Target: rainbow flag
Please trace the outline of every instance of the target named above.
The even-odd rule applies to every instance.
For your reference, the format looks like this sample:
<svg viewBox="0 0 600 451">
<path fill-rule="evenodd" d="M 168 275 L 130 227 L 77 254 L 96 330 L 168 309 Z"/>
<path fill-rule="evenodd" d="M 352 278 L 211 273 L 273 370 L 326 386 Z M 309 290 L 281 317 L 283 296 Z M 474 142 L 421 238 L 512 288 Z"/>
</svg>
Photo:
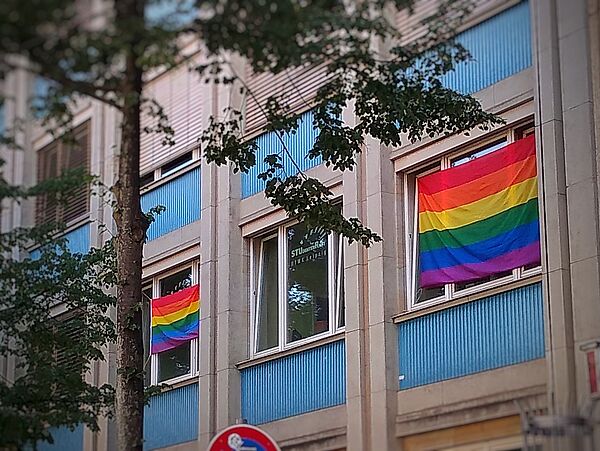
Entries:
<svg viewBox="0 0 600 451">
<path fill-rule="evenodd" d="M 160 298 L 153 299 L 151 303 L 152 325 L 151 350 L 153 354 L 175 348 L 180 345 L 193 339 L 198 337 L 199 331 L 199 307 L 200 303 L 199 290 L 199 285 L 195 285 L 190 287 Z"/>
<path fill-rule="evenodd" d="M 534 136 L 530 136 L 467 163 L 418 178 L 420 287 L 427 287 L 479 279 L 519 267 L 540 262 L 540 243 L 537 174 Z"/>
</svg>

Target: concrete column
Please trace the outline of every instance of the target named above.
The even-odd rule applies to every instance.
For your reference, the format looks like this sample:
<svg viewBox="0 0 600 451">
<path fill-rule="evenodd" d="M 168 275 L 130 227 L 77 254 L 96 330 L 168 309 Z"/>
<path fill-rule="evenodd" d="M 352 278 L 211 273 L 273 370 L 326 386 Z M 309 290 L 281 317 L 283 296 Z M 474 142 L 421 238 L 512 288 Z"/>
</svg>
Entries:
<svg viewBox="0 0 600 451">
<path fill-rule="evenodd" d="M 545 294 L 547 302 L 547 350 L 550 373 L 550 408 L 556 412 L 572 411 L 588 397 L 587 366 L 583 354 L 578 348 L 582 344 L 600 337 L 600 227 L 598 188 L 597 153 L 595 136 L 588 8 L 586 0 L 560 1 L 539 1 L 534 3 L 534 18 L 536 67 L 538 91 L 537 101 L 538 109 L 537 125 L 539 133 L 540 169 L 543 190 L 542 207 L 544 224 Z"/>
<path fill-rule="evenodd" d="M 217 385 L 217 431 L 235 423 L 235 420 L 241 417 L 241 389 L 240 374 L 235 365 L 248 357 L 248 311 L 247 292 L 244 288 L 247 271 L 247 259 L 243 254 L 243 246 L 239 221 L 240 183 L 239 174 L 233 174 L 229 167 L 223 166 L 218 169 L 219 173 L 218 199 L 217 274 L 217 338 L 216 363 Z"/>
<path fill-rule="evenodd" d="M 241 190 L 239 173 L 234 175 L 229 166 L 216 167 L 202 162 L 201 298 L 200 343 L 200 449 L 205 448 L 215 433 L 234 423 L 241 415 L 241 392 L 240 375 L 235 364 L 248 358 L 248 304 L 244 278 L 248 271 L 239 222 L 239 209 Z M 207 126 L 210 115 L 222 117 L 224 107 L 240 108 L 242 102 L 238 85 L 209 85 L 211 101 L 203 109 L 203 124 Z M 237 73 L 243 73 L 243 61 L 235 58 L 232 63 Z"/>
<path fill-rule="evenodd" d="M 369 362 L 369 357 L 366 347 L 367 339 L 366 330 L 368 322 L 368 297 L 366 291 L 366 249 L 356 242 L 351 245 L 345 244 L 344 253 L 344 283 L 346 324 L 345 329 L 346 357 L 346 379 L 347 447 L 348 451 L 360 451 L 369 448 L 369 376 L 367 371 Z M 356 217 L 364 221 L 364 155 L 360 155 L 355 169 L 351 172 L 347 171 L 343 172 L 343 213 L 345 217 Z M 353 108 L 349 107 L 344 112 L 344 122 L 348 124 L 354 124 Z"/>
<path fill-rule="evenodd" d="M 216 426 L 215 416 L 216 406 L 216 375 L 215 371 L 216 351 L 216 300 L 218 295 L 216 278 L 217 268 L 217 245 L 216 238 L 218 221 L 217 210 L 217 187 L 218 177 L 217 168 L 213 165 L 209 165 L 203 160 L 201 166 L 201 222 L 200 245 L 201 250 L 200 261 L 200 295 L 201 301 L 200 316 L 199 359 L 199 449 L 206 449 L 215 432 Z M 215 100 L 215 88 L 208 84 L 204 90 L 202 110 L 203 128 L 207 126 L 209 117 L 216 109 Z"/>
<path fill-rule="evenodd" d="M 584 353 L 579 350 L 580 345 L 600 338 L 600 225 L 598 187 L 597 152 L 595 135 L 588 13 L 586 0 L 566 1 L 557 2 L 559 49 L 561 57 L 561 71 L 566 165 L 567 208 L 569 223 L 570 257 L 574 319 L 574 333 L 577 374 L 577 391 L 579 401 L 588 398 L 587 364 Z"/>
<path fill-rule="evenodd" d="M 562 409 L 573 407 L 575 402 L 574 381 L 574 359 L 572 317 L 571 280 L 570 275 L 567 204 L 565 178 L 565 154 L 563 134 L 563 121 L 561 103 L 560 68 L 557 27 L 556 8 L 554 2 L 537 1 L 532 3 L 533 10 L 534 50 L 537 80 L 536 104 L 537 112 L 536 119 L 539 173 L 541 182 L 540 205 L 542 224 L 542 254 L 544 273 L 543 281 L 544 285 L 546 340 L 546 351 L 549 374 L 549 405 L 552 411 L 559 405 Z"/>
<path fill-rule="evenodd" d="M 374 244 L 368 251 L 368 273 L 367 278 L 369 298 L 368 309 L 368 354 L 370 358 L 369 376 L 370 388 L 370 420 L 371 436 L 370 449 L 392 449 L 396 448 L 395 429 L 395 422 L 397 407 L 398 376 L 397 339 L 397 329 L 391 318 L 396 309 L 398 296 L 397 241 L 397 215 L 395 211 L 395 174 L 388 150 L 383 147 L 378 140 L 368 138 L 366 144 L 366 224 L 383 238 L 382 242 Z"/>
</svg>

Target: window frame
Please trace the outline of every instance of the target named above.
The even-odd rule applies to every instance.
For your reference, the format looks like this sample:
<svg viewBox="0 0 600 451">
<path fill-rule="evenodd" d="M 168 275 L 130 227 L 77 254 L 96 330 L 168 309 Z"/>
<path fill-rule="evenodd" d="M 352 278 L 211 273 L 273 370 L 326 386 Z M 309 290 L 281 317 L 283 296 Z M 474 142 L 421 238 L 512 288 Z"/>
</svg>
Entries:
<svg viewBox="0 0 600 451">
<path fill-rule="evenodd" d="M 450 168 L 453 160 L 472 154 L 494 145 L 504 139 L 506 145 L 510 144 L 533 133 L 535 128 L 529 121 L 524 124 L 516 125 L 500 133 L 495 133 L 488 136 L 483 140 L 463 146 L 457 150 L 438 156 L 435 160 L 405 173 L 403 178 L 404 200 L 406 206 L 404 216 L 404 224 L 406 269 L 407 303 L 407 310 L 412 311 L 426 308 L 497 288 L 505 286 L 509 289 L 511 284 L 541 274 L 542 270 L 541 265 L 528 269 L 521 267 L 512 270 L 511 274 L 458 290 L 455 283 L 444 284 L 444 294 L 419 302 L 417 298 L 418 289 L 417 284 L 419 272 L 417 255 L 418 251 L 418 203 L 417 178 L 438 171 Z"/>
<path fill-rule="evenodd" d="M 154 386 L 161 384 L 174 384 L 198 377 L 199 373 L 199 338 L 190 341 L 190 371 L 184 375 L 158 382 L 159 361 L 158 357 L 160 353 L 153 354 L 151 351 L 152 321 L 151 304 L 148 305 L 148 349 L 149 355 L 144 355 L 144 370 L 149 363 L 150 372 L 149 385 Z M 161 280 L 187 269 L 191 269 L 191 285 L 199 284 L 199 265 L 197 261 L 193 261 L 188 263 L 178 265 L 158 274 L 154 275 L 149 279 L 142 282 L 142 292 L 150 287 L 152 288 L 152 299 L 160 298 L 160 284 Z"/>
<path fill-rule="evenodd" d="M 186 170 L 200 161 L 201 157 L 201 151 L 200 147 L 196 146 L 192 149 L 188 149 L 178 153 L 168 160 L 151 170 L 140 175 L 140 191 L 143 193 L 150 191 L 160 185 L 167 180 L 175 178 L 182 174 Z M 171 168 L 167 167 L 179 159 L 191 153 L 190 159 Z"/>
<path fill-rule="evenodd" d="M 345 320 L 343 326 L 338 326 L 341 315 L 340 306 L 345 304 L 341 298 L 343 279 L 343 237 L 330 232 L 327 237 L 327 258 L 328 268 L 327 277 L 328 299 L 328 330 L 294 341 L 289 341 L 287 336 L 288 306 L 287 290 L 288 272 L 288 251 L 286 235 L 289 228 L 300 223 L 296 221 L 283 223 L 275 229 L 258 237 L 251 239 L 250 254 L 250 358 L 260 358 L 303 346 L 343 332 L 345 331 Z M 277 345 L 261 351 L 257 350 L 258 342 L 260 305 L 261 297 L 261 284 L 263 272 L 263 251 L 265 242 L 277 236 L 277 263 L 278 285 L 277 289 L 278 323 Z"/>
<path fill-rule="evenodd" d="M 72 143 L 64 142 L 64 135 L 53 140 L 35 151 L 36 165 L 36 184 L 61 176 L 65 170 L 75 169 L 69 167 L 71 163 L 69 160 Z M 90 189 L 89 183 L 79 189 L 85 190 L 85 211 L 65 221 L 65 216 L 69 214 L 69 205 L 61 205 L 56 200 L 52 201 L 47 195 L 42 194 L 36 199 L 34 216 L 36 225 L 41 225 L 53 221 L 64 221 L 68 227 L 89 218 L 91 212 Z M 91 119 L 88 118 L 72 128 L 72 134 L 75 141 L 85 138 L 86 143 L 85 154 L 85 171 L 89 173 L 91 166 L 92 140 L 92 128 Z M 56 166 L 54 174 L 50 173 L 48 161 L 53 161 Z M 53 206 L 48 202 L 54 202 Z"/>
</svg>

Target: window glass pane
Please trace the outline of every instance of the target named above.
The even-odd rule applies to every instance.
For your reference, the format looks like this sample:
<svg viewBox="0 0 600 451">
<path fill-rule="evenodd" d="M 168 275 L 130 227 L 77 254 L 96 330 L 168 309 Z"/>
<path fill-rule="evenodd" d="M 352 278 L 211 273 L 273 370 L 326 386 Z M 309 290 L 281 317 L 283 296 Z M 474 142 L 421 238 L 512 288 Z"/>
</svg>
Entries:
<svg viewBox="0 0 600 451">
<path fill-rule="evenodd" d="M 288 342 L 296 341 L 329 330 L 328 281 L 328 238 L 326 233 L 320 228 L 307 229 L 302 223 L 286 229 L 287 253 L 287 328 Z"/>
<path fill-rule="evenodd" d="M 258 309 L 257 325 L 258 329 L 257 342 L 257 351 L 262 351 L 277 346 L 278 342 L 278 269 L 278 240 L 276 236 L 263 242 L 262 246 L 261 265 L 262 263 L 260 284 L 258 292 Z"/>
<path fill-rule="evenodd" d="M 191 346 L 190 342 L 187 342 L 176 348 L 165 351 L 158 354 L 158 381 L 159 383 L 173 378 L 185 375 L 190 373 L 190 346 Z"/>
<path fill-rule="evenodd" d="M 336 286 L 338 290 L 338 323 L 337 327 L 345 327 L 345 303 L 344 280 L 344 275 L 343 252 L 343 240 L 340 236 L 337 242 L 338 249 L 337 253 L 339 261 L 337 262 L 337 266 L 338 270 L 336 276 L 337 274 Z"/>
<path fill-rule="evenodd" d="M 191 360 L 190 341 L 175 348 L 158 354 L 158 382 L 160 382 L 190 373 Z M 189 287 L 192 285 L 192 279 L 191 266 L 170 276 L 160 279 L 160 297 L 165 296 Z"/>
<path fill-rule="evenodd" d="M 463 164 L 490 153 L 503 147 L 507 144 L 506 140 L 502 140 L 497 142 L 466 155 L 461 156 L 457 158 L 451 160 L 451 167 L 457 166 Z"/>
<path fill-rule="evenodd" d="M 182 168 L 186 166 L 192 161 L 193 157 L 192 152 L 189 152 L 165 164 L 161 168 L 161 176 L 164 177 L 173 173 Z"/>
<path fill-rule="evenodd" d="M 191 267 L 183 270 L 160 280 L 160 297 L 165 296 L 176 292 L 189 287 L 192 285 L 192 280 Z"/>
<path fill-rule="evenodd" d="M 150 313 L 150 304 L 152 297 L 152 285 L 143 287 L 142 292 L 142 300 L 143 304 L 142 311 L 142 324 L 144 352 L 144 379 L 145 385 L 150 385 Z"/>
<path fill-rule="evenodd" d="M 511 276 L 513 271 L 507 271 L 500 273 L 491 275 L 482 279 L 458 283 L 455 284 L 455 291 L 463 290 L 469 288 L 504 277 Z"/>
</svg>

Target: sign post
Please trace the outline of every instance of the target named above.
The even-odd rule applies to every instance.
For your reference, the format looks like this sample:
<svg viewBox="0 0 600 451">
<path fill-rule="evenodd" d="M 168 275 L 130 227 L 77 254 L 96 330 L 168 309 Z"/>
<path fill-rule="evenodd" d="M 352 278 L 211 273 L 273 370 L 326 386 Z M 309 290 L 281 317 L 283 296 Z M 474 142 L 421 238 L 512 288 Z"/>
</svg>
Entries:
<svg viewBox="0 0 600 451">
<path fill-rule="evenodd" d="M 208 451 L 281 451 L 276 442 L 266 433 L 258 428 L 250 425 L 242 424 L 228 427 L 216 435 L 209 444 Z"/>
</svg>

